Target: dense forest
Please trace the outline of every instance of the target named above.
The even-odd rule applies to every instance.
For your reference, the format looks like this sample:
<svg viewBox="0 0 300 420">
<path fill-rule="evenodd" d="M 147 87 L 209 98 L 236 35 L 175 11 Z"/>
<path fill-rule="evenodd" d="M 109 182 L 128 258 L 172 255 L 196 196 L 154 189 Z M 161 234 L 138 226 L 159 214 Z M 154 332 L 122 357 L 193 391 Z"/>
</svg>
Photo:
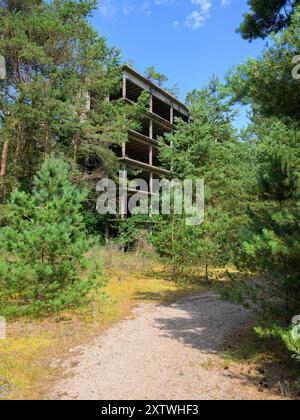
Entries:
<svg viewBox="0 0 300 420">
<path fill-rule="evenodd" d="M 0 55 L 5 58 L 7 70 L 6 78 L 0 81 L 0 144 L 1 150 L 0 199 L 0 313 L 5 316 L 42 315 L 87 302 L 91 291 L 102 288 L 101 268 L 89 261 L 87 252 L 95 242 L 103 242 L 109 219 L 96 213 L 96 183 L 104 174 L 116 179 L 120 166 L 111 146 L 126 142 L 128 129 L 138 129 L 147 106 L 147 95 L 142 94 L 135 106 L 120 100 L 108 101 L 119 89 L 122 62 L 119 49 L 108 47 L 106 41 L 89 25 L 89 18 L 96 6 L 96 0 L 8 0 L 0 2 Z M 205 222 L 200 226 L 187 226 L 184 216 L 156 216 L 147 238 L 170 271 L 174 280 L 190 279 L 200 266 L 205 268 L 206 281 L 210 282 L 210 268 L 219 266 L 227 277 L 221 288 L 224 298 L 248 305 L 254 302 L 263 313 L 265 322 L 257 329 L 259 334 L 280 337 L 300 361 L 300 339 L 290 327 L 292 317 L 300 313 L 300 103 L 299 78 L 295 77 L 295 58 L 300 52 L 300 6 L 297 1 L 271 1 L 249 0 L 250 10 L 237 30 L 246 42 L 261 38 L 269 40 L 260 56 L 229 70 L 224 84 L 213 76 L 208 86 L 194 90 L 187 95 L 186 102 L 190 112 L 189 123 L 177 118 L 177 131 L 160 138 L 160 161 L 171 168 L 176 179 L 205 179 Z M 136 215 L 120 223 L 115 241 L 127 249 L 134 249 L 145 227 L 147 216 Z M 234 126 L 236 104 L 246 105 L 251 109 L 249 125 L 239 134 Z M 167 78 L 149 66 L 148 76 L 163 87 Z M 82 271 L 91 266 L 88 277 L 82 281 Z M 237 276 L 227 267 L 236 267 Z"/>
</svg>

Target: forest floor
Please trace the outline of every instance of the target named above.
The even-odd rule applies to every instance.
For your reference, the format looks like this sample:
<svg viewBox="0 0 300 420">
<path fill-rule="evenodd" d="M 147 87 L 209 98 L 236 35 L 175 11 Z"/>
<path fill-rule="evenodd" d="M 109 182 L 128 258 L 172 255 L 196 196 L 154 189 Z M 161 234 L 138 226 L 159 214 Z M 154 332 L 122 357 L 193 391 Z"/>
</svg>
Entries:
<svg viewBox="0 0 300 420">
<path fill-rule="evenodd" d="M 0 399 L 177 399 L 286 399 L 297 398 L 294 384 L 297 373 L 292 357 L 279 342 L 260 339 L 253 331 L 255 320 L 252 313 L 239 306 L 223 302 L 201 279 L 195 284 L 178 284 L 171 281 L 159 262 L 145 257 L 120 253 L 107 249 L 96 251 L 96 256 L 105 266 L 105 276 L 110 280 L 105 290 L 106 298 L 101 297 L 88 307 L 66 312 L 41 320 L 23 319 L 7 322 L 7 340 L 0 340 Z"/>
</svg>

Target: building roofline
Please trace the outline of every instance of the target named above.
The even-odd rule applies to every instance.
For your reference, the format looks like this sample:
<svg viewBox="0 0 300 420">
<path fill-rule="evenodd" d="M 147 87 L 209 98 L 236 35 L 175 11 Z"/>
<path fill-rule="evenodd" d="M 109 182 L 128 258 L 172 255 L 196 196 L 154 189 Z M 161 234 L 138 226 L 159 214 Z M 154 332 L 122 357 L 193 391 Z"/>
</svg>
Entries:
<svg viewBox="0 0 300 420">
<path fill-rule="evenodd" d="M 160 87 L 134 69 L 128 65 L 127 64 L 122 66 L 123 70 L 133 74 L 135 77 L 139 79 L 144 83 L 148 85 L 150 90 L 152 89 L 158 91 L 163 95 L 169 98 L 172 102 L 177 104 L 180 107 L 185 109 L 188 115 L 189 111 L 186 105 L 170 93 L 164 89 Z"/>
</svg>

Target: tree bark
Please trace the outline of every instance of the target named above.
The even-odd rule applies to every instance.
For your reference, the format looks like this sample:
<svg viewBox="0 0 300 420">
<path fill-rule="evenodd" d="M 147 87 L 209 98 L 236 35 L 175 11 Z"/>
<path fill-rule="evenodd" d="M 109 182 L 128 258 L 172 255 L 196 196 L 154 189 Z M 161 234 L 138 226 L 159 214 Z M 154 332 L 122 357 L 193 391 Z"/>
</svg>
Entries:
<svg viewBox="0 0 300 420">
<path fill-rule="evenodd" d="M 209 268 L 208 264 L 206 264 L 205 271 L 205 277 L 206 283 L 209 283 Z"/>
<path fill-rule="evenodd" d="M 49 136 L 49 129 L 48 125 L 46 125 L 45 130 L 45 144 L 44 146 L 45 150 L 45 154 L 47 157 L 50 153 L 50 149 Z"/>
<path fill-rule="evenodd" d="M 19 54 L 20 53 L 16 52 L 16 64 L 17 76 L 18 74 L 19 81 L 21 85 L 25 83 L 24 82 L 22 72 L 20 59 Z"/>
<path fill-rule="evenodd" d="M 1 167 L 0 172 L 0 202 L 2 202 L 4 200 L 5 196 L 5 181 L 6 171 L 8 156 L 10 141 L 8 138 L 4 143 L 2 151 Z"/>
<path fill-rule="evenodd" d="M 73 136 L 73 160 L 74 170 L 75 168 L 77 163 L 78 157 L 78 149 L 79 137 L 77 133 L 76 132 Z"/>
<path fill-rule="evenodd" d="M 33 140 L 34 139 L 30 138 L 29 143 L 29 181 L 30 191 L 32 190 L 33 178 L 33 149 L 34 147 Z"/>
<path fill-rule="evenodd" d="M 25 140 L 22 151 L 22 175 L 24 179 L 26 177 L 27 165 L 27 152 L 28 144 L 27 140 Z"/>
<path fill-rule="evenodd" d="M 15 150 L 14 163 L 14 177 L 15 181 L 18 181 L 19 177 L 19 159 L 22 141 L 23 133 L 23 128 L 19 125 L 17 129 L 17 138 Z"/>
</svg>

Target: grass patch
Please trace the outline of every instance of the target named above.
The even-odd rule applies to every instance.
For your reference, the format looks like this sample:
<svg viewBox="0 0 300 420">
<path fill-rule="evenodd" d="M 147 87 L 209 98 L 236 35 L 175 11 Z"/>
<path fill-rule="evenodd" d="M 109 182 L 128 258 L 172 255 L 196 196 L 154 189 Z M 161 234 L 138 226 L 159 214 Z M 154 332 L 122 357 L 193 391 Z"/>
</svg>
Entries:
<svg viewBox="0 0 300 420">
<path fill-rule="evenodd" d="M 195 367 L 199 367 L 208 371 L 214 371 L 227 370 L 230 368 L 231 364 L 230 360 L 223 359 L 212 360 L 214 359 L 209 359 L 199 364 Z"/>
</svg>

